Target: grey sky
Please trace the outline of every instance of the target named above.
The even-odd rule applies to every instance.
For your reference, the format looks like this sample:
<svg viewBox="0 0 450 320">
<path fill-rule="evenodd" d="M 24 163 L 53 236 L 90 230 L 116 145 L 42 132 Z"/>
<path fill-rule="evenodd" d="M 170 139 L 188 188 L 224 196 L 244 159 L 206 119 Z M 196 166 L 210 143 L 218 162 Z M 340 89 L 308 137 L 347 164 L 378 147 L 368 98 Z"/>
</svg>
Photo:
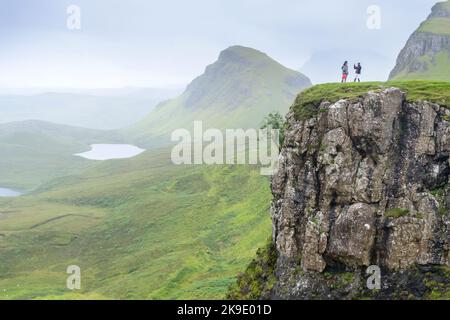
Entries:
<svg viewBox="0 0 450 320">
<path fill-rule="evenodd" d="M 145 86 L 160 87 L 185 84 L 203 72 L 205 66 L 216 59 L 220 51 L 229 46 L 238 44 L 255 48 L 265 52 L 283 64 L 294 69 L 300 69 L 311 56 L 315 57 L 314 63 L 307 68 L 312 74 L 321 69 L 314 67 L 329 55 L 340 61 L 345 53 L 381 57 L 377 63 L 384 63 L 378 73 L 373 73 L 372 80 L 384 80 L 395 62 L 395 58 L 410 34 L 429 13 L 436 0 L 321 0 L 167 0 L 161 1 L 135 0 L 0 0 L 0 87 L 108 87 Z M 67 8 L 71 3 L 81 7 L 81 30 L 70 30 L 66 28 Z M 381 6 L 381 30 L 369 30 L 366 25 L 368 5 Z"/>
</svg>

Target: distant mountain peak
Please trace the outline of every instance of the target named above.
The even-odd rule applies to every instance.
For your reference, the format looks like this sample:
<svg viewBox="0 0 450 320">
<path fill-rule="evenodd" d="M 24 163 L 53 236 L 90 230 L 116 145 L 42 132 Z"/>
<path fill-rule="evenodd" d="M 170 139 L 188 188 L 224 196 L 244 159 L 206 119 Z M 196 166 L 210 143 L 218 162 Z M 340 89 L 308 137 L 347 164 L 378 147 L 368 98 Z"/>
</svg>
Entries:
<svg viewBox="0 0 450 320">
<path fill-rule="evenodd" d="M 205 72 L 190 83 L 183 94 L 177 98 L 160 104 L 146 119 L 129 130 L 137 136 L 142 146 L 148 145 L 146 141 L 149 136 L 156 137 L 163 142 L 174 128 L 191 128 L 193 121 L 199 120 L 203 121 L 205 126 L 222 129 L 227 128 L 259 128 L 265 116 L 272 112 L 277 111 L 283 114 L 287 112 L 295 97 L 302 90 L 312 85 L 311 81 L 303 74 L 285 67 L 262 52 L 251 48 L 240 46 L 232 46 L 222 51 L 215 62 L 206 67 Z"/>
<path fill-rule="evenodd" d="M 253 98 L 257 92 L 266 95 L 275 89 L 275 84 L 279 85 L 285 83 L 292 89 L 291 96 L 293 97 L 298 91 L 311 85 L 310 80 L 305 76 L 299 72 L 287 68 L 271 58 L 266 54 L 258 50 L 242 46 L 233 46 L 226 49 L 221 52 L 217 61 L 206 67 L 205 72 L 189 84 L 184 94 L 184 106 L 187 108 L 203 108 L 220 103 L 226 108 L 236 108 L 247 104 L 248 100 Z M 266 93 L 261 92 L 262 89 L 269 91 Z"/>
<path fill-rule="evenodd" d="M 434 5 L 431 13 L 428 17 L 410 37 L 398 57 L 396 65 L 392 71 L 389 78 L 397 80 L 419 80 L 417 79 L 431 80 L 450 81 L 450 1 L 440 2 Z"/>
<path fill-rule="evenodd" d="M 258 50 L 252 48 L 236 45 L 228 48 L 224 50 L 220 53 L 218 61 L 233 62 L 252 61 L 259 60 L 263 59 L 272 60 L 268 55 Z"/>
<path fill-rule="evenodd" d="M 432 9 L 432 13 L 430 14 L 429 18 L 433 18 L 446 17 L 450 18 L 450 1 L 446 1 L 444 2 L 439 2 L 434 5 Z"/>
</svg>

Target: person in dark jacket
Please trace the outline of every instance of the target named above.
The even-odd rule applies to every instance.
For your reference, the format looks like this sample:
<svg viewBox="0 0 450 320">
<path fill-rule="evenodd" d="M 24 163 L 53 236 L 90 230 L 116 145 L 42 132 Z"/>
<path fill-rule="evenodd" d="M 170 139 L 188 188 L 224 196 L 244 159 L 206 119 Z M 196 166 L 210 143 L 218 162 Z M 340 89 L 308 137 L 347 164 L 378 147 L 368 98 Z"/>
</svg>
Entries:
<svg viewBox="0 0 450 320">
<path fill-rule="evenodd" d="M 360 65 L 359 61 L 357 65 L 354 65 L 355 73 L 355 77 L 354 82 L 358 81 L 359 82 L 360 82 L 360 78 L 362 69 L 361 63 Z"/>
<path fill-rule="evenodd" d="M 341 66 L 342 74 L 342 81 L 340 82 L 344 83 L 347 82 L 347 78 L 349 73 L 348 62 L 349 61 L 345 61 L 342 67 Z"/>
</svg>

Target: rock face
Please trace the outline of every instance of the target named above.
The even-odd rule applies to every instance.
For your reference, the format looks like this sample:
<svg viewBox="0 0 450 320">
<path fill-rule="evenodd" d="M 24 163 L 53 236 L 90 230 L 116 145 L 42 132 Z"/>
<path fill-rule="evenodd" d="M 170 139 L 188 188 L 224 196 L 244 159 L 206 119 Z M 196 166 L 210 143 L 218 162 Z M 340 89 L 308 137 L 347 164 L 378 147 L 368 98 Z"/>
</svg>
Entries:
<svg viewBox="0 0 450 320">
<path fill-rule="evenodd" d="M 425 79 L 450 81 L 450 74 L 443 72 L 442 68 L 449 70 L 448 64 L 450 63 L 450 30 L 447 29 L 450 24 L 450 2 L 440 2 L 433 7 L 432 12 L 427 19 L 411 36 L 397 58 L 397 62 L 389 77 L 390 80 L 399 79 Z"/>
<path fill-rule="evenodd" d="M 272 293 L 274 298 L 341 298 L 358 291 L 362 280 L 349 281 L 345 293 L 330 293 L 330 287 L 323 275 L 328 272 L 349 271 L 364 274 L 368 266 L 376 265 L 390 275 L 392 281 L 402 281 L 392 275 L 414 267 L 449 266 L 450 232 L 450 190 L 449 186 L 450 168 L 449 162 L 450 144 L 450 111 L 442 106 L 427 102 L 407 102 L 404 94 L 400 89 L 390 88 L 368 93 L 363 97 L 351 100 L 341 100 L 335 103 L 322 102 L 317 115 L 305 120 L 297 120 L 292 110 L 287 116 L 288 122 L 284 146 L 281 153 L 279 170 L 272 180 L 273 201 L 272 205 L 273 237 L 278 255 L 276 270 L 277 281 Z"/>
</svg>

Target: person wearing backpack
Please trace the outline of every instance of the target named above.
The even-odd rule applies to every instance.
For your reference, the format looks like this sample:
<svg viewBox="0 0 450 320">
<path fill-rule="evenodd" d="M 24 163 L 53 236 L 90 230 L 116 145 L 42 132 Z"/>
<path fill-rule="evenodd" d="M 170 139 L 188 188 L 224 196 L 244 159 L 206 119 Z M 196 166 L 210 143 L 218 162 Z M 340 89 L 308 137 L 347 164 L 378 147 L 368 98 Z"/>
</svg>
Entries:
<svg viewBox="0 0 450 320">
<path fill-rule="evenodd" d="M 345 61 L 342 67 L 341 66 L 342 74 L 342 81 L 340 82 L 345 83 L 347 82 L 348 73 L 349 75 L 348 61 Z"/>
</svg>

